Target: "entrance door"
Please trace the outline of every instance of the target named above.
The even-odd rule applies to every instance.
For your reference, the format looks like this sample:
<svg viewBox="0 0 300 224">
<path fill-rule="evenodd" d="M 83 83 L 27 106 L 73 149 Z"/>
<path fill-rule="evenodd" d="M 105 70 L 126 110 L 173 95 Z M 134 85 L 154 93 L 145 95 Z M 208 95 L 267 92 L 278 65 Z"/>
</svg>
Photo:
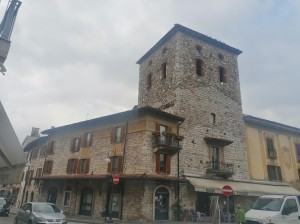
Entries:
<svg viewBox="0 0 300 224">
<path fill-rule="evenodd" d="M 49 202 L 55 204 L 56 204 L 57 196 L 57 188 L 53 187 L 51 188 L 49 188 L 48 193 L 47 202 Z"/>
<path fill-rule="evenodd" d="M 93 191 L 89 188 L 87 188 L 82 190 L 81 195 L 80 208 L 79 215 L 82 215 L 91 216 L 92 205 L 93 193 Z"/>
<path fill-rule="evenodd" d="M 155 193 L 155 220 L 167 220 L 169 219 L 168 215 L 169 211 L 169 192 L 166 188 L 162 187 L 161 187 L 157 189 Z"/>
<path fill-rule="evenodd" d="M 109 203 L 107 204 L 109 205 L 108 209 L 109 213 L 111 208 L 111 214 L 112 218 L 120 218 L 121 210 L 121 194 L 120 187 L 114 184 L 112 193 L 112 195 L 110 190 L 110 192 L 108 200 Z"/>
</svg>

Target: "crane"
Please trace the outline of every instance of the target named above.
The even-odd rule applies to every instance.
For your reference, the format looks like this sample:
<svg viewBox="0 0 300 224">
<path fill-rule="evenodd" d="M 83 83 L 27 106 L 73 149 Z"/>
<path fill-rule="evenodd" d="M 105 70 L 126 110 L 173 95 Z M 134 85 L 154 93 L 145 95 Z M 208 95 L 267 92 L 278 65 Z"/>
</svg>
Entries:
<svg viewBox="0 0 300 224">
<path fill-rule="evenodd" d="M 3 19 L 0 25 L 0 72 L 5 76 L 6 68 L 4 67 L 4 63 L 7 57 L 10 47 L 10 43 L 11 43 L 10 39 L 18 11 L 22 3 L 18 0 L 9 0 Z"/>
</svg>

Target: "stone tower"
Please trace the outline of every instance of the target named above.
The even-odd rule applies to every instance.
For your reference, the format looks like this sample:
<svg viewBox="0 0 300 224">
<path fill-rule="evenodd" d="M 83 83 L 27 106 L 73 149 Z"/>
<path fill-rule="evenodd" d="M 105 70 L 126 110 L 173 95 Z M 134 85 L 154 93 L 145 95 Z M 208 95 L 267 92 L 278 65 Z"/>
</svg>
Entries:
<svg viewBox="0 0 300 224">
<path fill-rule="evenodd" d="M 185 173 L 207 177 L 242 179 L 249 179 L 243 117 L 237 58 L 241 51 L 214 39 L 178 24 L 177 24 L 164 36 L 136 63 L 140 65 L 139 72 L 139 86 L 138 107 L 150 106 L 185 118 L 184 123 L 180 125 L 180 134 L 184 136 L 183 148 L 180 153 L 180 170 Z M 213 171 L 220 169 L 220 173 Z"/>
</svg>

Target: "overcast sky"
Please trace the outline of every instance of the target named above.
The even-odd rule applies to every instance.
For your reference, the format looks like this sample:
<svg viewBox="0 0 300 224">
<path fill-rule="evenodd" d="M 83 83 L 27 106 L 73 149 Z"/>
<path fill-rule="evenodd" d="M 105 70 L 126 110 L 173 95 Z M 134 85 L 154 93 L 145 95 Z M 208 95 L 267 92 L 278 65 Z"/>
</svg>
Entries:
<svg viewBox="0 0 300 224">
<path fill-rule="evenodd" d="M 5 76 L 0 75 L 0 99 L 20 141 L 30 134 L 32 127 L 38 127 L 41 131 L 51 127 L 64 125 L 132 109 L 137 103 L 139 66 L 135 63 L 165 34 L 177 23 L 221 41 L 244 52 L 239 57 L 239 70 L 244 113 L 300 128 L 300 74 L 300 0 L 293 0 L 183 0 L 23 0 L 17 17 L 11 40 L 11 48 L 5 64 L 8 71 Z M 1 20 L 3 16 L 8 0 L 2 0 L 0 4 Z"/>
</svg>

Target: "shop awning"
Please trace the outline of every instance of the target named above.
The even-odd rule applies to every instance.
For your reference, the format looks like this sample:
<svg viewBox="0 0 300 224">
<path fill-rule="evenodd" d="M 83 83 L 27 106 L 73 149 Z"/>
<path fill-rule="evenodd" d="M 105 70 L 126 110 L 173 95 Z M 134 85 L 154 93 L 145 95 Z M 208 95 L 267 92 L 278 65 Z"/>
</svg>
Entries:
<svg viewBox="0 0 300 224">
<path fill-rule="evenodd" d="M 197 177 L 190 177 L 186 176 L 186 179 L 195 187 L 195 191 L 200 192 L 214 193 L 218 193 L 223 194 L 222 190 L 223 186 L 228 185 L 233 189 L 233 195 L 255 196 L 259 196 L 269 194 L 281 194 L 296 195 L 300 195 L 300 192 L 286 183 L 278 183 L 263 181 L 254 181 L 248 180 L 250 181 L 234 180 L 216 180 Z"/>
</svg>

